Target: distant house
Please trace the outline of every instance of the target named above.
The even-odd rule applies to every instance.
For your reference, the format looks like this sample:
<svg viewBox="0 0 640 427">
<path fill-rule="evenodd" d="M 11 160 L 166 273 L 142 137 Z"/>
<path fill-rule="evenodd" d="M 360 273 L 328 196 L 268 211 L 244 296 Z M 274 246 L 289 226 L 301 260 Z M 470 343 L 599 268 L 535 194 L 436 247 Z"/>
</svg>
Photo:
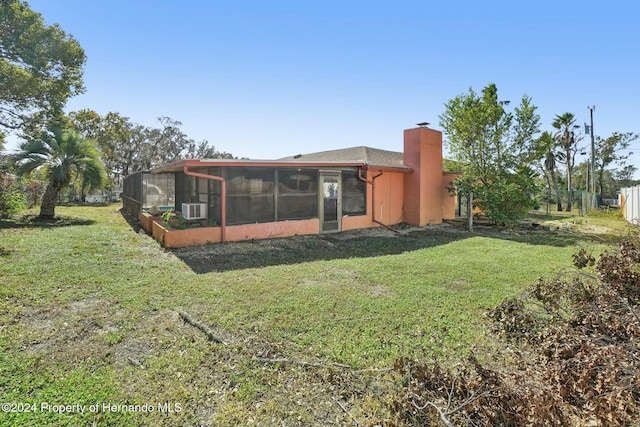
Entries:
<svg viewBox="0 0 640 427">
<path fill-rule="evenodd" d="M 363 146 L 294 156 L 277 160 L 206 159 L 182 160 L 142 173 L 138 173 L 125 178 L 123 200 L 125 210 L 140 217 L 142 227 L 167 247 L 178 247 L 210 243 L 309 234 L 329 233 L 380 226 L 390 226 L 403 222 L 418 226 L 440 223 L 455 216 L 456 199 L 448 190 L 457 175 L 442 172 L 442 134 L 438 131 L 421 127 L 404 131 L 404 152 L 393 152 Z M 160 221 L 145 211 L 152 206 L 181 211 L 186 219 L 199 219 L 199 228 L 180 230 L 167 230 Z"/>
</svg>

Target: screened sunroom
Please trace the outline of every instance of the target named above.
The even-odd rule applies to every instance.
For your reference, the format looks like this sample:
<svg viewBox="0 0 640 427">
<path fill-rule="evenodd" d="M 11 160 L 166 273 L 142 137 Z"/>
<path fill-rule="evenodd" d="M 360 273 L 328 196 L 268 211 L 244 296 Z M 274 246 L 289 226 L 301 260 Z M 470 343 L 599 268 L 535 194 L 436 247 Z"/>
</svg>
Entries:
<svg viewBox="0 0 640 427">
<path fill-rule="evenodd" d="M 405 130 L 405 152 L 386 151 L 363 146 L 294 156 L 278 160 L 211 159 L 185 159 L 125 178 L 124 208 L 132 214 L 138 213 L 142 227 L 166 247 L 178 247 L 217 242 L 236 241 L 307 234 L 332 233 L 354 229 L 382 226 L 388 227 L 403 222 L 423 226 L 454 216 L 455 202 L 448 189 L 454 177 L 442 172 L 442 137 L 440 132 L 425 128 Z M 158 210 L 181 212 L 180 223 L 173 227 L 171 221 L 157 215 Z"/>
</svg>

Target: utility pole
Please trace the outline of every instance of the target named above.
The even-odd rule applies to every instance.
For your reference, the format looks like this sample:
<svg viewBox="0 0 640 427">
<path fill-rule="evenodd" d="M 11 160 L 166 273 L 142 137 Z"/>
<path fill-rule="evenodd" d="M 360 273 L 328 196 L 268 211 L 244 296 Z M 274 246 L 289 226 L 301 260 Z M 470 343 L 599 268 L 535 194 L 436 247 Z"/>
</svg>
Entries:
<svg viewBox="0 0 640 427">
<path fill-rule="evenodd" d="M 596 194 L 595 177 L 595 144 L 594 140 L 593 121 L 593 113 L 595 109 L 595 105 L 591 107 L 588 107 L 590 111 L 590 125 L 591 147 L 591 184 L 592 192 Z"/>
</svg>

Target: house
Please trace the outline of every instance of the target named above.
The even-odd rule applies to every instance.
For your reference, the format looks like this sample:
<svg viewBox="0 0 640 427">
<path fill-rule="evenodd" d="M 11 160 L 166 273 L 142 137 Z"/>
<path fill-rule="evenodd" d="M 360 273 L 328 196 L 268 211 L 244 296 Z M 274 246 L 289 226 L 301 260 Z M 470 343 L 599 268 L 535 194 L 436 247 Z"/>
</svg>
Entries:
<svg viewBox="0 0 640 427">
<path fill-rule="evenodd" d="M 455 218 L 456 199 L 448 190 L 457 175 L 443 172 L 442 133 L 425 127 L 404 130 L 404 153 L 393 152 L 363 146 L 317 153 L 297 155 L 277 160 L 204 159 L 180 160 L 152 170 L 131 175 L 124 182 L 123 205 L 125 210 L 140 217 L 141 226 L 166 247 L 179 247 L 211 243 L 310 234 L 318 234 L 381 226 L 389 227 L 402 222 L 418 226 L 441 223 L 443 219 Z M 152 206 L 181 211 L 186 219 L 199 219 L 200 227 L 181 230 L 168 230 L 160 219 L 145 211 Z"/>
</svg>

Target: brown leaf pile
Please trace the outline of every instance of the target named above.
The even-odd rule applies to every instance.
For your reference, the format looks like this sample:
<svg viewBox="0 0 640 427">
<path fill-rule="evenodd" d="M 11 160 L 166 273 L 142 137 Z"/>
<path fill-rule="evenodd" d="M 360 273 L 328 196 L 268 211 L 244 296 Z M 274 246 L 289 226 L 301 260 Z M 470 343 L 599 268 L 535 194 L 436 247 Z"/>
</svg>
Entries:
<svg viewBox="0 0 640 427">
<path fill-rule="evenodd" d="M 403 393 L 394 402 L 395 413 L 409 425 L 528 426 L 552 426 L 587 425 L 618 426 L 637 425 L 640 419 L 640 250 L 633 242 L 625 241 L 617 249 L 601 255 L 598 260 L 583 250 L 574 255 L 575 272 L 562 274 L 550 280 L 538 280 L 526 295 L 504 301 L 488 314 L 495 332 L 504 339 L 505 347 L 511 354 L 509 363 L 489 369 L 472 356 L 456 369 L 444 369 L 437 363 L 427 363 L 401 359 L 396 364 L 396 371 L 402 374 L 405 381 Z"/>
</svg>

